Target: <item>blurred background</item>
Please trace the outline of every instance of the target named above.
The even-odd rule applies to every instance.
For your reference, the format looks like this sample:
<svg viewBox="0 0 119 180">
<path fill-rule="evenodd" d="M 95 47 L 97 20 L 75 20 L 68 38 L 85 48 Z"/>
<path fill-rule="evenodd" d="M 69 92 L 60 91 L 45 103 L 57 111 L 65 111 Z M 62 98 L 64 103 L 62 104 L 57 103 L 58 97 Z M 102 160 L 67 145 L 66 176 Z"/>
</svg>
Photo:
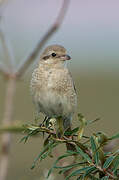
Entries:
<svg viewBox="0 0 119 180">
<path fill-rule="evenodd" d="M 86 129 L 85 133 L 88 134 L 94 131 L 103 131 L 109 135 L 111 135 L 119 131 L 119 54 L 119 0 L 102 0 L 98 1 L 92 0 L 81 1 L 83 0 L 75 1 L 71 0 L 71 2 L 68 11 L 61 27 L 50 39 L 45 45 L 58 44 L 63 45 L 68 50 L 68 54 L 73 58 L 69 63 L 69 67 L 76 85 L 79 102 L 78 112 L 83 113 L 86 118 L 91 120 L 100 117 L 100 121 Z M 10 44 L 14 58 L 14 67 L 17 71 L 21 62 L 27 57 L 48 29 L 53 23 L 57 16 L 62 4 L 62 0 L 34 0 L 9 0 L 2 10 L 3 15 L 1 24 L 11 44 Z M 33 161 L 40 151 L 42 146 L 41 142 L 42 139 L 37 138 L 31 139 L 25 144 L 19 142 L 23 135 L 13 135 L 12 137 L 13 141 L 11 149 L 10 164 L 9 162 L 8 180 L 39 180 L 44 173 L 45 169 L 49 169 L 53 160 L 50 158 L 39 164 L 34 170 L 30 170 Z M 29 84 L 33 67 L 37 64 L 38 58 L 33 65 L 29 69 L 22 80 L 17 83 L 14 108 L 14 114 L 13 119 L 16 121 L 21 121 L 24 123 L 32 123 L 34 120 L 34 108 L 30 94 Z M 3 117 L 6 82 L 5 77 L 4 79 L 0 73 L 0 122 Z M 5 60 L 3 51 L 0 44 L 0 60 L 8 69 L 8 64 Z M 75 117 L 73 124 L 74 126 L 79 123 Z"/>
</svg>

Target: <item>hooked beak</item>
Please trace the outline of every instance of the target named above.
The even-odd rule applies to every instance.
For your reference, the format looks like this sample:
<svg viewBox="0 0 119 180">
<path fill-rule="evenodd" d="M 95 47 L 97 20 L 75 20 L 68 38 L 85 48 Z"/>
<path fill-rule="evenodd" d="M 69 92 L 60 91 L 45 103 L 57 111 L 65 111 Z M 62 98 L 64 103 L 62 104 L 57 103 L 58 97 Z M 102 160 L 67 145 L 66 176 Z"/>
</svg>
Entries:
<svg viewBox="0 0 119 180">
<path fill-rule="evenodd" d="M 64 55 L 60 56 L 61 59 L 65 61 L 66 60 L 70 60 L 72 58 L 68 55 Z"/>
</svg>

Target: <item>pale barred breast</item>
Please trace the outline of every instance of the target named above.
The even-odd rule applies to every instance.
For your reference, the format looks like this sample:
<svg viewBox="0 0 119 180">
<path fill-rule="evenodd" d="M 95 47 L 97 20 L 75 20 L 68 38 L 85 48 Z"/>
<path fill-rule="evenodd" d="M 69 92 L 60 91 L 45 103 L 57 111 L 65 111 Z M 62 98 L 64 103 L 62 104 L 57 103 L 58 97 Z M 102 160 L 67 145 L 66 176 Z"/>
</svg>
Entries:
<svg viewBox="0 0 119 180">
<path fill-rule="evenodd" d="M 47 80 L 47 78 L 44 72 L 44 69 L 42 68 L 38 69 L 40 68 L 36 68 L 33 72 L 32 74 L 31 85 L 31 91 L 34 95 L 35 92 L 33 91 L 39 90 L 43 88 L 43 86 L 46 86 L 48 78 Z"/>
<path fill-rule="evenodd" d="M 53 83 L 51 88 L 55 91 L 62 96 L 62 95 L 67 97 L 74 108 L 77 106 L 77 97 L 76 92 L 72 78 L 70 74 L 70 73 L 67 68 L 63 68 L 61 69 L 55 69 L 52 71 L 52 75 L 50 76 L 49 77 L 49 78 Z"/>
<path fill-rule="evenodd" d="M 34 96 L 37 91 L 38 94 L 38 91 L 45 90 L 55 92 L 59 95 L 64 96 L 66 96 L 74 108 L 76 107 L 77 103 L 77 98 L 76 93 L 73 82 L 72 78 L 67 68 L 57 68 L 45 69 L 43 67 L 37 68 L 36 68 L 32 74 L 31 87 L 31 91 Z"/>
</svg>

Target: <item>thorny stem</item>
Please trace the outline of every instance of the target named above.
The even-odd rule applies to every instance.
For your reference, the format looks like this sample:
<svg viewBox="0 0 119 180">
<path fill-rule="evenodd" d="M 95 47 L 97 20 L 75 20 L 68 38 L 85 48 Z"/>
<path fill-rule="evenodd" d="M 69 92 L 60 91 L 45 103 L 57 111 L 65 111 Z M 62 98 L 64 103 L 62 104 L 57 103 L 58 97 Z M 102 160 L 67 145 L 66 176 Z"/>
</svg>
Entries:
<svg viewBox="0 0 119 180">
<path fill-rule="evenodd" d="M 7 84 L 5 103 L 5 107 L 4 110 L 5 108 L 2 124 L 4 126 L 9 126 L 11 123 L 13 112 L 13 98 L 15 94 L 16 84 L 16 78 L 9 78 Z M 0 167 L 0 180 L 5 180 L 7 175 L 8 169 L 9 156 L 11 140 L 11 134 L 9 133 L 4 133 L 1 138 L 1 152 L 2 150 L 1 154 Z"/>
</svg>

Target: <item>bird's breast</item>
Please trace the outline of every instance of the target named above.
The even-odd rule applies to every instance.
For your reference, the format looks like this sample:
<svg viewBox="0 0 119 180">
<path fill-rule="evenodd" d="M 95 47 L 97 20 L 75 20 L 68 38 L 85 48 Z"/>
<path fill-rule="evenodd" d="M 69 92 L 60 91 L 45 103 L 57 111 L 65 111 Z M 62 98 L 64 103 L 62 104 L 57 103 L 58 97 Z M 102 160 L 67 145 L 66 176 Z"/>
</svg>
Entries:
<svg viewBox="0 0 119 180">
<path fill-rule="evenodd" d="M 33 83 L 32 81 L 32 87 L 34 91 L 34 96 L 35 102 L 39 104 L 39 107 L 40 111 L 48 115 L 48 116 L 55 115 L 64 115 L 62 116 L 68 115 L 73 113 L 76 106 L 76 95 L 72 82 L 72 80 L 69 74 L 68 74 L 63 70 L 56 70 L 52 69 L 54 70 L 40 71 L 39 72 L 39 76 L 37 76 L 37 81 L 36 79 Z"/>
</svg>

